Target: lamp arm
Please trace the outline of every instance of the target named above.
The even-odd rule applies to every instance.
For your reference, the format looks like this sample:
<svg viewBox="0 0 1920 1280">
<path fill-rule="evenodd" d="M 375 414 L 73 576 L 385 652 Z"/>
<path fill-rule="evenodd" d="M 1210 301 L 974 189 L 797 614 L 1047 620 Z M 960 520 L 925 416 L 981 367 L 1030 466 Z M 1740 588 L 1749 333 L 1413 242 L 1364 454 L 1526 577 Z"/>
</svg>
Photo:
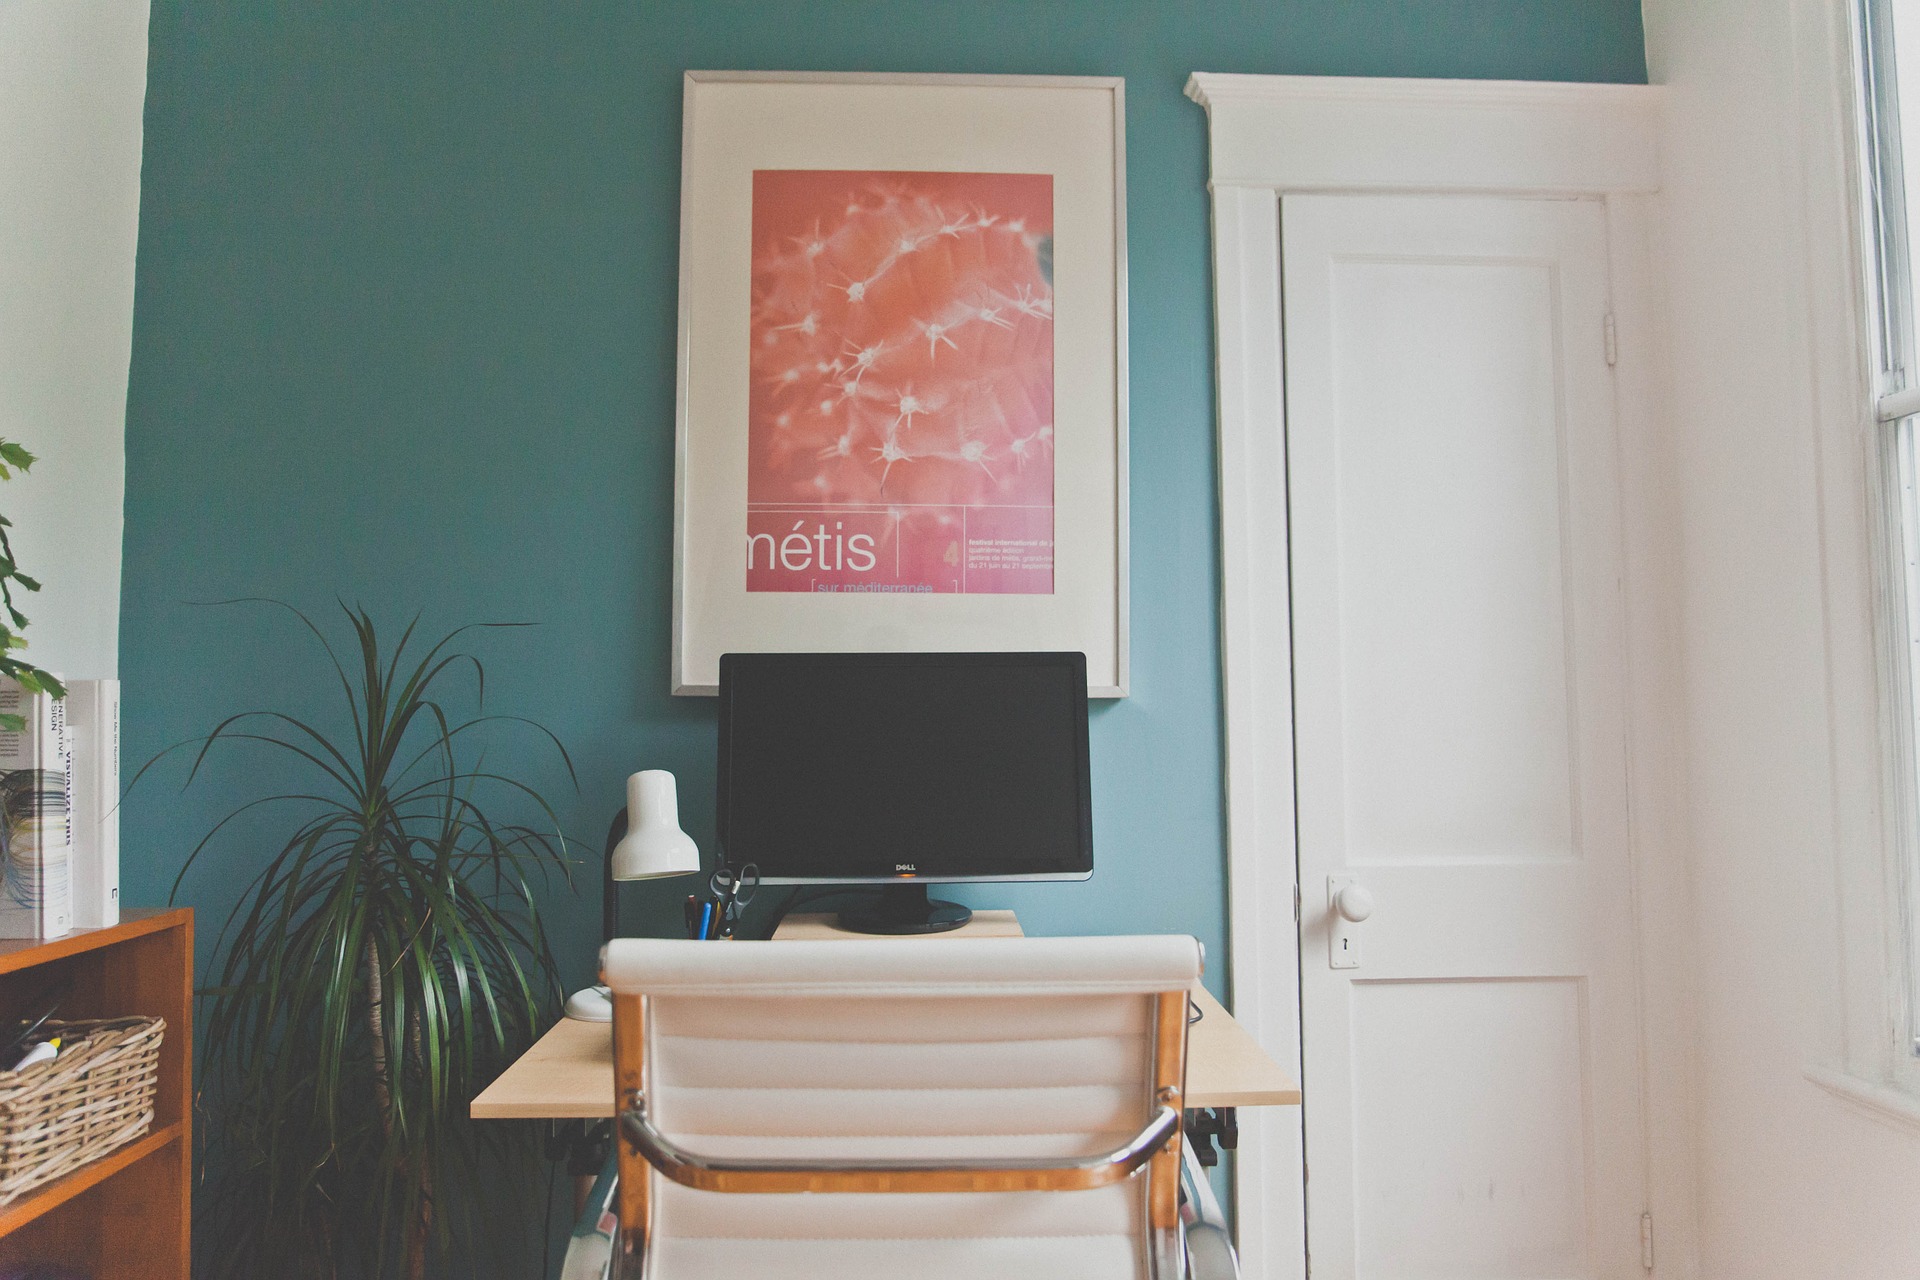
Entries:
<svg viewBox="0 0 1920 1280">
<path fill-rule="evenodd" d="M 628 811 L 623 805 L 612 818 L 604 849 L 602 896 L 603 942 L 611 942 L 618 934 L 618 900 L 617 885 L 613 875 L 613 857 L 616 846 L 628 831 Z"/>
</svg>

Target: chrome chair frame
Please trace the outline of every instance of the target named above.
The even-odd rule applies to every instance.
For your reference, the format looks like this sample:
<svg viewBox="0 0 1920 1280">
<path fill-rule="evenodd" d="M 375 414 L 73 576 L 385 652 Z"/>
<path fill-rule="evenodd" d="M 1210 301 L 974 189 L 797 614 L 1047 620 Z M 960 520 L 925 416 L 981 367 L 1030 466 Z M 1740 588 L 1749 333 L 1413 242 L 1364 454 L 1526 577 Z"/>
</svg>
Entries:
<svg viewBox="0 0 1920 1280">
<path fill-rule="evenodd" d="M 653 1125 L 647 1114 L 645 1033 L 648 996 L 616 992 L 613 1022 L 616 1097 L 619 1224 L 610 1271 L 611 1280 L 644 1280 L 651 1223 L 649 1169 L 685 1187 L 724 1193 L 907 1193 L 1077 1190 L 1109 1185 L 1146 1172 L 1149 1274 L 1155 1280 L 1181 1280 L 1189 1274 L 1181 1211 L 1182 1111 L 1186 1053 L 1188 992 L 1181 990 L 1155 995 L 1152 1115 L 1145 1127 L 1121 1147 L 1065 1164 L 1050 1160 L 952 1160 L 865 1162 L 840 1160 L 757 1160 L 703 1156 L 680 1147 Z"/>
<path fill-rule="evenodd" d="M 656 1171 L 677 1184 L 704 1191 L 741 1193 L 950 1192 L 1076 1190 L 1107 1186 L 1133 1176 L 1167 1145 L 1181 1125 L 1180 1112 L 1163 1101 L 1146 1127 L 1121 1146 L 1064 1164 L 1051 1159 L 983 1160 L 912 1160 L 869 1162 L 834 1159 L 781 1161 L 704 1156 L 684 1149 L 651 1123 L 643 1096 L 620 1115 L 622 1134 Z"/>
</svg>

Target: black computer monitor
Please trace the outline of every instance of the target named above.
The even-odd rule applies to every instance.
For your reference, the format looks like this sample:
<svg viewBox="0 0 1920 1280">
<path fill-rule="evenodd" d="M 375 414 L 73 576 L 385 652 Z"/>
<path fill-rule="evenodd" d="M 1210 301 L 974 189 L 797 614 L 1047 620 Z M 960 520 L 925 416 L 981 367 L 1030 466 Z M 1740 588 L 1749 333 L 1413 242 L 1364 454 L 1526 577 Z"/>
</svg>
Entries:
<svg viewBox="0 0 1920 1280">
<path fill-rule="evenodd" d="M 879 902 L 841 912 L 843 926 L 878 933 L 935 932 L 964 924 L 970 912 L 957 904 L 928 901 L 927 882 L 1087 879 L 1093 871 L 1086 668 L 1082 653 L 726 654 L 720 660 L 718 832 L 724 859 L 734 867 L 756 864 L 764 884 L 881 884 Z"/>
</svg>

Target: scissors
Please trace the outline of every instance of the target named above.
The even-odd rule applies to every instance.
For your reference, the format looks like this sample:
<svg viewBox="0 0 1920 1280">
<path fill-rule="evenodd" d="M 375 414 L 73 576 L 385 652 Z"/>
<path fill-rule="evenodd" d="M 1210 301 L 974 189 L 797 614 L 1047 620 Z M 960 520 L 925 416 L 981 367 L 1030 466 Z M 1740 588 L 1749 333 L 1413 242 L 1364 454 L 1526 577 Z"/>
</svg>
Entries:
<svg viewBox="0 0 1920 1280">
<path fill-rule="evenodd" d="M 757 891 L 760 880 L 757 864 L 748 862 L 736 871 L 724 865 L 715 871 L 710 881 L 710 888 L 719 906 L 713 937 L 731 938 L 741 909 L 748 905 Z"/>
</svg>

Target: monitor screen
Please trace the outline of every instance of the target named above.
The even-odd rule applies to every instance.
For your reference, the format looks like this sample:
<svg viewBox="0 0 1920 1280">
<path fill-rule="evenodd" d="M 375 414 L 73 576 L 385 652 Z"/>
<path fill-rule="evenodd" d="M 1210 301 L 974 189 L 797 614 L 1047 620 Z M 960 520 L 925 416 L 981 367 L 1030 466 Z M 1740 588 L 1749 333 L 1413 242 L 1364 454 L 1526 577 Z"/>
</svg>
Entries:
<svg viewBox="0 0 1920 1280">
<path fill-rule="evenodd" d="M 753 862 L 766 882 L 893 882 L 908 877 L 926 880 L 1084 879 L 1092 870 L 1086 668 L 1082 653 L 968 654 L 727 654 L 720 659 L 718 829 L 723 855 L 734 867 Z"/>
</svg>

